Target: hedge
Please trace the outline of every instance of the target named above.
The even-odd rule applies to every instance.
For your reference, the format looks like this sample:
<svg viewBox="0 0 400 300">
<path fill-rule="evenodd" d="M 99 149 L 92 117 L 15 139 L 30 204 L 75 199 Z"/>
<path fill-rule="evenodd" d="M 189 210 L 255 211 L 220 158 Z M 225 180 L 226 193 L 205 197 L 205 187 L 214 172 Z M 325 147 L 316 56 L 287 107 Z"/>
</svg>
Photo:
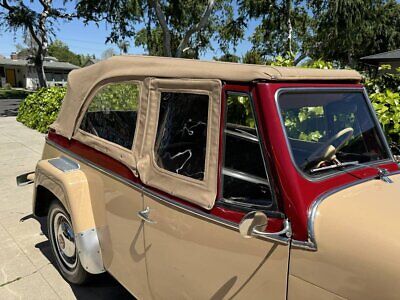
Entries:
<svg viewBox="0 0 400 300">
<path fill-rule="evenodd" d="M 31 94 L 20 104 L 17 117 L 17 120 L 25 125 L 30 128 L 38 130 L 39 132 L 46 133 L 48 130 L 49 125 L 53 123 L 57 117 L 61 104 L 66 92 L 66 89 L 61 87 L 52 87 L 50 88 L 42 88 Z"/>
</svg>

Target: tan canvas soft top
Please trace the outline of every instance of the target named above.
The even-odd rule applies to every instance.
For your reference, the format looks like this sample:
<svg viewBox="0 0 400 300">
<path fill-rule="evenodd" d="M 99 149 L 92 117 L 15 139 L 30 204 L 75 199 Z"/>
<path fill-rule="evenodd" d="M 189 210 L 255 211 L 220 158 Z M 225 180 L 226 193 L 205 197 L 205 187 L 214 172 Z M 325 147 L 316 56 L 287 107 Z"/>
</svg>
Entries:
<svg viewBox="0 0 400 300">
<path fill-rule="evenodd" d="M 351 83 L 358 83 L 361 79 L 360 73 L 352 70 L 327 70 L 300 68 L 280 67 L 219 62 L 204 61 L 185 59 L 145 56 L 116 56 L 84 68 L 72 71 L 68 77 L 68 87 L 58 119 L 51 127 L 59 134 L 71 139 L 74 132 L 76 120 L 83 104 L 92 89 L 103 82 L 115 79 L 137 79 L 142 80 L 147 77 L 168 78 L 213 79 L 218 79 L 223 81 L 248 82 L 256 80 L 273 81 L 345 81 Z"/>
</svg>

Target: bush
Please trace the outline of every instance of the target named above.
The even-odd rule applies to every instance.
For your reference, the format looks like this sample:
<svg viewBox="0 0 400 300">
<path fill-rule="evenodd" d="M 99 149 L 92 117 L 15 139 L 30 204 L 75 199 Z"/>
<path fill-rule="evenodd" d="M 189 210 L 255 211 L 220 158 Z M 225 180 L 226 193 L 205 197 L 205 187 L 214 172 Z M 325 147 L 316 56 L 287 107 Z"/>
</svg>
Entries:
<svg viewBox="0 0 400 300">
<path fill-rule="evenodd" d="M 30 128 L 38 130 L 39 132 L 46 133 L 48 130 L 49 125 L 53 123 L 57 117 L 61 104 L 66 92 L 66 88 L 54 87 L 49 88 L 43 88 L 31 94 L 20 104 L 18 113 L 17 120 L 25 125 Z"/>
<path fill-rule="evenodd" d="M 398 144 L 400 143 L 400 93 L 395 93 L 388 89 L 383 92 L 374 93 L 370 94 L 370 98 L 376 112 L 379 120 L 384 130 L 389 141 Z"/>
</svg>

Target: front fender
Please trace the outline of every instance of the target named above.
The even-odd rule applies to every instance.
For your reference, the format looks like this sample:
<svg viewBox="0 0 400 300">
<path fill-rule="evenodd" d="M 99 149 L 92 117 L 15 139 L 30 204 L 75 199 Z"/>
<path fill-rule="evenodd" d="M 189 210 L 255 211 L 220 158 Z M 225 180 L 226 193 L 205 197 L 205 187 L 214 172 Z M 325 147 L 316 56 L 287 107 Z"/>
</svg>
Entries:
<svg viewBox="0 0 400 300">
<path fill-rule="evenodd" d="M 88 182 L 85 173 L 80 168 L 78 163 L 66 157 L 58 157 L 39 161 L 36 168 L 35 175 L 35 190 L 33 206 L 35 212 L 35 207 L 41 199 L 37 199 L 36 194 L 38 187 L 43 187 L 55 195 L 65 208 L 70 215 L 75 234 L 79 257 L 83 267 L 89 272 L 95 274 L 104 272 L 104 268 L 98 235 L 94 217 Z"/>
<path fill-rule="evenodd" d="M 400 292 L 400 236 L 399 232 L 400 224 L 398 216 L 400 209 L 400 175 L 389 176 L 393 183 L 387 183 L 378 179 L 372 179 L 368 181 L 339 191 L 324 198 L 316 208 L 314 228 L 317 251 L 308 251 L 301 249 L 292 249 L 290 261 L 290 275 L 313 285 L 316 290 L 324 290 L 346 299 L 398 299 Z M 304 287 L 297 283 L 294 287 Z M 299 294 L 304 291 L 298 289 Z"/>
</svg>

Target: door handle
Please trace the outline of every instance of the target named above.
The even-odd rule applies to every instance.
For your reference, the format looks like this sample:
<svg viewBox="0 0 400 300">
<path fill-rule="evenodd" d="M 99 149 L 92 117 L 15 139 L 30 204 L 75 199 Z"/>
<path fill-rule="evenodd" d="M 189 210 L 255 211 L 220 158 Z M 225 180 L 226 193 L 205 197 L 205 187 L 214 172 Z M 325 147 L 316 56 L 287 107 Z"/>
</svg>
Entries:
<svg viewBox="0 0 400 300">
<path fill-rule="evenodd" d="M 150 209 L 151 208 L 147 207 L 143 210 L 138 212 L 137 215 L 139 218 L 148 223 L 152 224 L 156 224 L 158 222 L 151 220 L 149 217 Z"/>
</svg>

